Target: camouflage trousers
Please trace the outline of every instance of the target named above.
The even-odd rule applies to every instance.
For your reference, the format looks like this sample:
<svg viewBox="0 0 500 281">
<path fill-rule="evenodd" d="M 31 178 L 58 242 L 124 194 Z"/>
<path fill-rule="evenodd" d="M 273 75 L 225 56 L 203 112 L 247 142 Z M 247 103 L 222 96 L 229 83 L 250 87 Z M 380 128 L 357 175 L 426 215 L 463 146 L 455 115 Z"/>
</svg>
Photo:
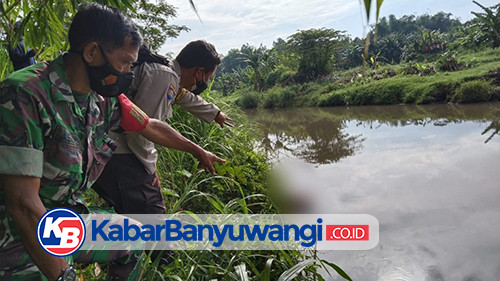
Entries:
<svg viewBox="0 0 500 281">
<path fill-rule="evenodd" d="M 78 250 L 75 254 L 65 257 L 66 261 L 71 265 L 75 263 L 87 264 L 96 263 L 108 263 L 107 280 L 118 281 L 133 281 L 139 279 L 141 264 L 142 259 L 144 255 L 143 251 L 113 250 L 98 250 L 94 251 L 86 250 Z M 0 248 L 0 280 L 5 281 L 47 281 L 47 279 L 34 263 L 25 249 L 21 241 L 13 241 Z M 103 209 L 90 207 L 92 213 L 113 213 Z"/>
<path fill-rule="evenodd" d="M 142 251 L 89 251 L 81 250 L 70 256 L 66 257 L 67 262 L 70 264 L 78 263 L 89 264 L 96 262 L 103 263 L 108 263 L 108 268 L 107 272 L 108 280 L 121 280 L 126 281 L 138 280 L 140 271 L 140 263 L 142 256 Z M 8 248 L 3 248 L 0 253 L 0 280 L 9 281 L 9 280 L 16 281 L 34 280 L 46 281 L 47 279 L 33 262 L 21 243 L 10 243 Z"/>
</svg>

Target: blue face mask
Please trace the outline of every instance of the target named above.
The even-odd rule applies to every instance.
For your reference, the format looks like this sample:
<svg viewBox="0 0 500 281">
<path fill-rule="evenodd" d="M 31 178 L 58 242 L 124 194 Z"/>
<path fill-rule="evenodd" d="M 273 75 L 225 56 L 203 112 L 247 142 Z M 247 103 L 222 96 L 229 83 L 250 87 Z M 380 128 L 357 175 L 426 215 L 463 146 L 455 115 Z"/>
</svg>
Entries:
<svg viewBox="0 0 500 281">
<path fill-rule="evenodd" d="M 105 97 L 115 97 L 127 91 L 132 83 L 134 76 L 133 72 L 120 72 L 116 71 L 110 63 L 100 45 L 99 48 L 106 62 L 100 66 L 90 66 L 84 61 L 86 65 L 90 84 L 90 88 L 99 94 Z"/>
</svg>

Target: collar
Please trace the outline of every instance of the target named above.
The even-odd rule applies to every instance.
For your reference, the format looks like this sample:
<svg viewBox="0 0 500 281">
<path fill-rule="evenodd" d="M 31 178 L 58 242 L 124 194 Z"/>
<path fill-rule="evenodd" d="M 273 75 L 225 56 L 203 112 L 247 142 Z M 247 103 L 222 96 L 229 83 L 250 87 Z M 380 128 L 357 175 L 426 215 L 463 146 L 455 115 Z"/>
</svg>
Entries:
<svg viewBox="0 0 500 281">
<path fill-rule="evenodd" d="M 179 77 L 181 77 L 181 67 L 179 63 L 174 59 L 175 60 L 172 60 L 170 64 L 171 64 L 171 67 L 173 70 L 178 76 Z"/>
<path fill-rule="evenodd" d="M 58 102 L 62 101 L 70 103 L 74 103 L 75 101 L 64 67 L 64 57 L 67 53 L 67 51 L 49 63 L 48 70 L 48 76 L 51 83 L 52 84 L 51 97 L 53 101 Z M 92 91 L 93 98 L 96 102 L 100 102 L 104 101 L 104 98 Z"/>
<path fill-rule="evenodd" d="M 48 76 L 51 83 L 52 84 L 51 97 L 55 102 L 63 101 L 70 102 L 70 103 L 75 101 L 70 87 L 66 73 L 64 69 L 64 62 L 63 58 L 64 54 L 62 54 L 55 59 L 49 63 L 48 70 Z"/>
</svg>

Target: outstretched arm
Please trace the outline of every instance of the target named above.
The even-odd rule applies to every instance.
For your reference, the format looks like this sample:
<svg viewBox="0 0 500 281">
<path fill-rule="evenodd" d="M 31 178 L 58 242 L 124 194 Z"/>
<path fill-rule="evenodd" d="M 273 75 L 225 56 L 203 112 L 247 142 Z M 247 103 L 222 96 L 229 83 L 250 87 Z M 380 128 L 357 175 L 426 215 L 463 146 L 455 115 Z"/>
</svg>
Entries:
<svg viewBox="0 0 500 281">
<path fill-rule="evenodd" d="M 215 170 L 213 166 L 214 162 L 225 162 L 225 160 L 220 158 L 211 152 L 205 150 L 201 147 L 183 136 L 166 123 L 156 119 L 150 119 L 145 129 L 138 132 L 151 141 L 159 145 L 191 153 L 200 163 L 199 167 L 209 171 L 211 174 L 215 174 Z"/>
<path fill-rule="evenodd" d="M 130 101 L 127 97 L 122 94 L 118 97 L 122 108 L 121 121 L 121 126 L 125 131 L 137 132 L 149 140 L 159 145 L 191 153 L 191 154 L 200 161 L 199 167 L 209 171 L 211 174 L 215 174 L 215 170 L 213 166 L 214 162 L 225 162 L 225 160 L 218 157 L 214 154 L 205 150 L 198 145 L 189 140 L 183 136 L 166 123 L 157 119 L 149 118 L 143 111 Z"/>
<path fill-rule="evenodd" d="M 219 124 L 223 129 L 225 122 L 229 122 L 233 120 L 229 117 L 216 106 L 212 103 L 207 102 L 202 98 L 185 89 L 182 89 L 176 99 L 176 103 L 200 119 L 209 122 L 214 121 Z"/>
</svg>

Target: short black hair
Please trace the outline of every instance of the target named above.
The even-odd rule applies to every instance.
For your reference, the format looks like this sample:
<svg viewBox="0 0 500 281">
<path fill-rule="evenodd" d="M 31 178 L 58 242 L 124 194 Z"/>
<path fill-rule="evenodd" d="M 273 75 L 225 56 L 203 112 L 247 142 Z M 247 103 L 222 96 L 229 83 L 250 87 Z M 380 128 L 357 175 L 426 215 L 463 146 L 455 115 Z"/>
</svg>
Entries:
<svg viewBox="0 0 500 281">
<path fill-rule="evenodd" d="M 96 3 L 88 3 L 81 6 L 81 7 L 74 17 L 69 29 L 68 36 L 71 51 L 82 51 L 86 44 L 93 41 L 98 42 L 102 48 L 109 52 L 113 51 L 118 48 L 122 47 L 127 36 L 131 37 L 133 46 L 140 46 L 142 43 L 142 38 L 137 28 L 131 20 L 124 15 L 121 11 L 116 8 L 103 5 Z"/>
<path fill-rule="evenodd" d="M 23 21 L 19 20 L 17 21 L 16 21 L 13 27 L 13 28 L 15 32 L 20 28 L 22 27 L 22 22 Z"/>
<path fill-rule="evenodd" d="M 205 69 L 205 73 L 207 73 L 214 70 L 217 65 L 221 63 L 220 55 L 216 51 L 214 45 L 203 40 L 196 40 L 198 41 L 193 41 L 184 47 L 176 58 L 176 61 L 181 65 L 179 66 L 187 68 L 198 67 L 202 67 Z"/>
</svg>

